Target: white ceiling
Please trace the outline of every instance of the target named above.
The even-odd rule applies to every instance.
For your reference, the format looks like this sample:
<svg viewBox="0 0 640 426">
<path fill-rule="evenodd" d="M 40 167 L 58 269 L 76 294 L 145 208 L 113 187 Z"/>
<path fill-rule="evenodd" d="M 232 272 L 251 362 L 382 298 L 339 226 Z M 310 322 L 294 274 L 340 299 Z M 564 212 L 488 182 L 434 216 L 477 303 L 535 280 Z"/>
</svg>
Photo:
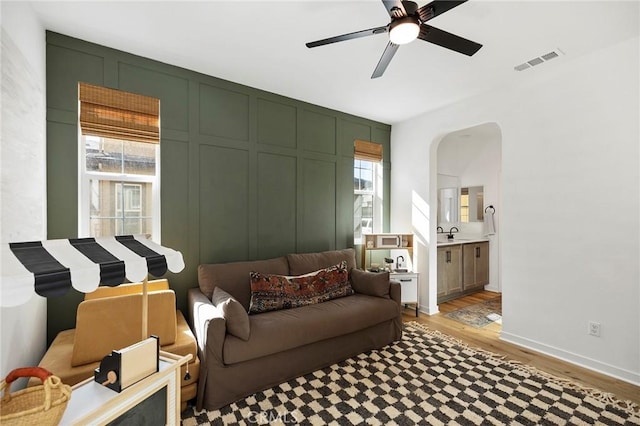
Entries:
<svg viewBox="0 0 640 426">
<path fill-rule="evenodd" d="M 476 56 L 468 57 L 419 40 L 401 47 L 382 77 L 372 81 L 370 77 L 387 43 L 388 35 L 384 34 L 308 49 L 305 42 L 388 24 L 389 17 L 380 0 L 355 1 L 205 1 L 187 2 L 165 1 L 90 1 L 72 2 L 48 1 L 31 3 L 46 29 L 239 83 L 319 105 L 391 124 L 507 83 L 530 78 L 537 68 L 519 72 L 513 70 L 514 66 L 558 48 L 566 54 L 552 61 L 569 61 L 581 55 L 638 35 L 640 2 L 636 1 L 497 1 L 471 0 L 430 21 L 431 25 L 483 44 Z M 418 1 L 420 7 L 428 2 Z"/>
</svg>

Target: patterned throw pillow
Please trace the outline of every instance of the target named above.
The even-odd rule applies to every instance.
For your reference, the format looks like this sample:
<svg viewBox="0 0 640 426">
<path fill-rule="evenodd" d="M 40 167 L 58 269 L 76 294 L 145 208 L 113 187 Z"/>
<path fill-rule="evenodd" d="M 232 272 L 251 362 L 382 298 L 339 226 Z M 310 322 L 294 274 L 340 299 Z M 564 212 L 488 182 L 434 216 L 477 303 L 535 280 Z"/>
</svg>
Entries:
<svg viewBox="0 0 640 426">
<path fill-rule="evenodd" d="M 253 314 L 283 309 L 289 309 L 318 303 L 345 296 L 352 295 L 354 292 L 349 280 L 346 260 L 336 265 L 301 276 L 286 276 L 251 272 L 250 276 L 251 282 L 251 299 L 249 313 Z"/>
</svg>

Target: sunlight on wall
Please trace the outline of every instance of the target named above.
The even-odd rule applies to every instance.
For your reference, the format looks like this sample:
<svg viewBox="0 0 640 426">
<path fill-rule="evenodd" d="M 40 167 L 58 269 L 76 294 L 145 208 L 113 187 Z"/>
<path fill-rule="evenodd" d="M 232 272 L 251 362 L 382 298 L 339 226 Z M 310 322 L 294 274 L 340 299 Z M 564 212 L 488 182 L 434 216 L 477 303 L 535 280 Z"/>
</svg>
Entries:
<svg viewBox="0 0 640 426">
<path fill-rule="evenodd" d="M 416 247 L 420 244 L 428 248 L 429 242 L 430 213 L 429 204 L 414 190 L 412 193 L 412 206 L 411 221 L 413 229 L 415 241 L 414 242 L 414 247 Z M 419 270 L 418 257 L 414 255 L 414 270 Z"/>
</svg>

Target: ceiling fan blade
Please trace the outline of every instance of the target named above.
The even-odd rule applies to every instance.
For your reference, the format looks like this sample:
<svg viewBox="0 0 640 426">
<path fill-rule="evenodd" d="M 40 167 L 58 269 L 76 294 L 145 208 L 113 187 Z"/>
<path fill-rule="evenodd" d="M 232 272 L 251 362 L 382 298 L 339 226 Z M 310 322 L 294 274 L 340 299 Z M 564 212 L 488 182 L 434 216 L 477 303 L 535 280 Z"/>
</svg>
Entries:
<svg viewBox="0 0 640 426">
<path fill-rule="evenodd" d="M 421 22 L 425 22 L 445 12 L 466 2 L 467 0 L 455 1 L 457 0 L 435 0 L 418 9 L 418 12 Z"/>
<path fill-rule="evenodd" d="M 390 26 L 386 26 L 378 27 L 345 34 L 324 39 L 312 42 L 306 43 L 307 48 L 311 48 L 321 46 L 333 43 L 364 37 L 388 32 Z"/>
<path fill-rule="evenodd" d="M 400 0 L 382 0 L 383 3 L 389 14 L 392 19 L 400 18 L 406 16 L 407 16 L 404 6 Z"/>
<path fill-rule="evenodd" d="M 394 55 L 398 49 L 399 45 L 389 42 L 384 51 L 371 77 L 373 79 L 382 76 Z"/>
<path fill-rule="evenodd" d="M 460 53 L 471 56 L 477 52 L 482 46 L 482 45 L 472 41 L 431 26 L 425 24 L 421 24 L 418 38 L 423 40 Z"/>
</svg>

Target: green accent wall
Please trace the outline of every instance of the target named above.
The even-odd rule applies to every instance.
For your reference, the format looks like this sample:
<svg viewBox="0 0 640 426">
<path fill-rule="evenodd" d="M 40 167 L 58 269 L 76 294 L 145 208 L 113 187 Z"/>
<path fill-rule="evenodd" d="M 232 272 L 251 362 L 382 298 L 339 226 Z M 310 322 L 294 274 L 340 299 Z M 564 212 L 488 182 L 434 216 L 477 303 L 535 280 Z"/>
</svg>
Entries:
<svg viewBox="0 0 640 426">
<path fill-rule="evenodd" d="M 171 286 L 175 290 L 178 308 L 187 313 L 186 299 L 187 289 L 197 286 L 197 268 L 198 264 L 273 258 L 295 252 L 310 252 L 353 247 L 353 141 L 357 138 L 382 144 L 384 155 L 384 231 L 388 230 L 389 216 L 390 136 L 391 126 L 220 79 L 47 31 L 47 149 L 48 239 L 78 237 L 78 81 L 160 98 L 161 105 L 161 244 L 182 251 L 187 268 L 179 274 L 168 274 Z M 65 296 L 48 300 L 48 342 L 52 341 L 59 331 L 75 327 L 76 306 L 84 296 L 73 289 Z"/>
</svg>

